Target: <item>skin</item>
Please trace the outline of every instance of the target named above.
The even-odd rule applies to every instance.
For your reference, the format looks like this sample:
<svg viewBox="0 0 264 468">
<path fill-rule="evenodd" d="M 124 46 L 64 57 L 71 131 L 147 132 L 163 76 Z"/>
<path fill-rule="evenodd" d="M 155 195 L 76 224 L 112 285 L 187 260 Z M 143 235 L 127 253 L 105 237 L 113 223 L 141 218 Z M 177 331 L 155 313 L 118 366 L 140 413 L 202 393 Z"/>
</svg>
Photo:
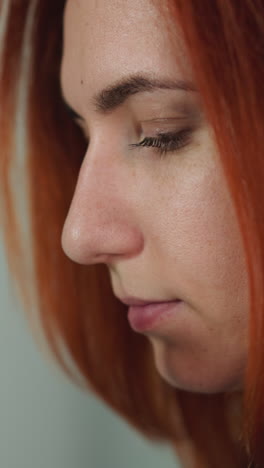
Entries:
<svg viewBox="0 0 264 468">
<path fill-rule="evenodd" d="M 161 78 L 182 79 L 194 82 L 186 53 L 175 25 L 176 43 L 171 43 L 166 22 L 153 2 L 149 0 L 67 0 L 64 18 L 64 45 L 61 69 L 61 87 L 66 100 L 84 120 L 80 123 L 90 143 L 83 160 L 70 209 L 62 233 L 62 247 L 66 255 L 74 261 L 85 265 L 103 263 L 107 265 L 114 293 L 119 297 L 131 295 L 145 299 L 160 300 L 180 299 L 184 302 L 178 312 L 154 330 L 144 333 L 152 343 L 156 367 L 161 376 L 174 387 L 190 391 L 206 393 L 242 391 L 248 344 L 247 339 L 249 303 L 247 278 L 243 247 L 234 208 L 226 183 L 211 128 L 204 115 L 199 93 L 176 90 L 160 90 L 133 95 L 111 113 L 104 115 L 96 112 L 92 103 L 94 95 L 120 79 L 136 73 L 151 75 Z M 155 136 L 158 131 L 176 131 L 186 127 L 186 122 L 195 127 L 188 145 L 161 158 L 156 148 L 150 147 L 129 149 L 130 143 L 139 143 L 145 136 Z M 179 110 L 180 103 L 190 110 L 190 116 L 183 118 Z"/>
</svg>

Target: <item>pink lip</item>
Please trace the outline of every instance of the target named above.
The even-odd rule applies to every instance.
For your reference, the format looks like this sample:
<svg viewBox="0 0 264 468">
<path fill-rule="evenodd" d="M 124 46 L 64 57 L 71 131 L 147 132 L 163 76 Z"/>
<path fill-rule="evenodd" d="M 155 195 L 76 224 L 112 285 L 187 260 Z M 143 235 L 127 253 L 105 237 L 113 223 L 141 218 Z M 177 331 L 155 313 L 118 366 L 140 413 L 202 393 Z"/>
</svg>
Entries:
<svg viewBox="0 0 264 468">
<path fill-rule="evenodd" d="M 158 326 L 166 319 L 170 318 L 175 312 L 179 306 L 183 302 L 179 300 L 167 302 L 159 303 L 155 303 L 143 306 L 130 306 L 128 312 L 128 319 L 131 326 L 135 331 L 140 332 L 150 330 Z"/>
</svg>

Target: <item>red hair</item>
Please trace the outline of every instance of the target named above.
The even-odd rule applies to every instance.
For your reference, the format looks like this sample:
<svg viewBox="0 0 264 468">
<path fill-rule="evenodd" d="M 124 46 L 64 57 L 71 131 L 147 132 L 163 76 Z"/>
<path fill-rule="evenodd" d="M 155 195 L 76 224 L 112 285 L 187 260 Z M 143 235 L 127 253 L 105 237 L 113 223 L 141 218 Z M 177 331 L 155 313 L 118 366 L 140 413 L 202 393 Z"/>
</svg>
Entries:
<svg viewBox="0 0 264 468">
<path fill-rule="evenodd" d="M 85 148 L 85 141 L 80 131 L 66 113 L 61 99 L 59 75 L 62 52 L 62 23 L 65 0 L 38 0 L 34 2 L 9 0 L 0 4 L 2 22 L 8 5 L 9 13 L 5 22 L 5 38 L 1 45 L 0 114 L 2 222 L 10 268 L 15 278 L 26 310 L 31 312 L 36 297 L 38 314 L 46 342 L 63 370 L 81 387 L 94 391 L 109 405 L 146 436 L 154 440 L 171 442 L 178 449 L 186 439 L 193 444 L 197 468 L 247 467 L 249 462 L 264 466 L 264 448 L 262 441 L 264 434 L 264 363 L 263 359 L 264 327 L 263 319 L 264 297 L 264 168 L 263 147 L 264 113 L 264 5 L 262 0 L 245 0 L 241 3 L 228 0 L 168 0 L 171 17 L 182 29 L 194 75 L 210 123 L 214 132 L 226 178 L 235 207 L 244 244 L 250 285 L 251 304 L 249 330 L 249 350 L 244 393 L 244 408 L 241 440 L 233 440 L 230 434 L 226 412 L 227 394 L 205 395 L 182 391 L 172 387 L 159 376 L 155 367 L 151 345 L 145 337 L 133 332 L 126 321 L 125 307 L 113 295 L 106 266 L 101 264 L 85 266 L 75 264 L 64 255 L 61 245 L 61 232 L 71 201 Z M 26 156 L 24 165 L 28 183 L 27 199 L 29 203 L 30 249 L 26 247 L 10 178 L 12 165 L 17 152 L 14 128 L 18 111 L 22 113 L 26 131 Z M 27 103 L 25 110 L 20 103 L 21 90 L 26 93 Z M 29 275 L 29 259 L 33 260 L 33 280 Z M 72 360 L 74 369 L 69 365 L 68 359 Z"/>
</svg>

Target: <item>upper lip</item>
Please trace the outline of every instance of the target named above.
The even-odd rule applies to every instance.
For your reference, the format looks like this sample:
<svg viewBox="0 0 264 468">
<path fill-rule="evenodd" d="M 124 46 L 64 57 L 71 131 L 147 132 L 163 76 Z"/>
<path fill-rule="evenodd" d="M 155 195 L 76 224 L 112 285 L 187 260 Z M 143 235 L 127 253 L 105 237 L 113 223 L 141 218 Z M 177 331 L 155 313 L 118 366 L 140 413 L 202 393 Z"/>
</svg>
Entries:
<svg viewBox="0 0 264 468">
<path fill-rule="evenodd" d="M 153 299 L 145 300 L 132 296 L 128 296 L 126 297 L 118 297 L 119 300 L 125 304 L 129 306 L 142 306 L 151 304 L 155 303 L 159 303 L 174 302 L 178 300 L 179 299 L 165 300 L 157 300 Z"/>
</svg>

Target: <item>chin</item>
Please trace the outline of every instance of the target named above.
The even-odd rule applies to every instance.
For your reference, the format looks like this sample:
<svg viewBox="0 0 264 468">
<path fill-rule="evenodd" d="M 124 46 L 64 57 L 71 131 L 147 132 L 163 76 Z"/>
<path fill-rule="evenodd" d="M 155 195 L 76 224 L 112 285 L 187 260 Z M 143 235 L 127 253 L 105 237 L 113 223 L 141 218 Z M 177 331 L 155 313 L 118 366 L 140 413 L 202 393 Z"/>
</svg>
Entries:
<svg viewBox="0 0 264 468">
<path fill-rule="evenodd" d="M 189 392 L 198 393 L 209 394 L 234 392 L 243 390 L 243 367 L 238 367 L 224 369 L 217 365 L 210 366 L 207 362 L 198 364 L 195 360 L 180 359 L 176 349 L 172 349 L 168 350 L 168 347 L 162 347 L 154 346 L 154 357 L 156 368 L 161 377 L 170 385 L 177 389 Z"/>
</svg>

